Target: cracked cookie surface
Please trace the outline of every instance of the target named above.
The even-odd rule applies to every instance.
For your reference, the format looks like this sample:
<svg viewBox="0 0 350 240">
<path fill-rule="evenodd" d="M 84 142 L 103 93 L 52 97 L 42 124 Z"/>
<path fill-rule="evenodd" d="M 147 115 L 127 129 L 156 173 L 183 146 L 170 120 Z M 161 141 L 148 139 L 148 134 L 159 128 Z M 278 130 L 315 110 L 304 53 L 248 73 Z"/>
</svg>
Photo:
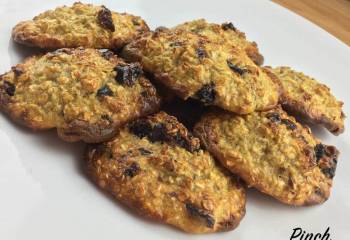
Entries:
<svg viewBox="0 0 350 240">
<path fill-rule="evenodd" d="M 230 47 L 215 42 L 202 35 L 179 29 L 177 30 L 159 29 L 152 33 L 148 33 L 143 35 L 123 49 L 122 55 L 129 60 L 140 61 L 146 71 L 152 73 L 156 79 L 174 91 L 177 95 L 183 99 L 191 97 L 199 100 L 206 105 L 215 105 L 230 111 L 240 114 L 246 114 L 258 110 L 264 110 L 272 108 L 278 103 L 279 86 L 252 61 L 242 49 Z"/>
<path fill-rule="evenodd" d="M 149 30 L 145 22 L 139 17 L 124 13 L 119 13 L 113 12 L 103 6 L 95 6 L 91 4 L 85 4 L 77 2 L 70 7 L 65 6 L 44 12 L 37 16 L 32 20 L 19 22 L 13 29 L 12 36 L 15 41 L 26 45 L 50 49 L 79 47 L 94 48 L 110 48 L 108 49 L 120 48 L 142 33 Z"/>
<path fill-rule="evenodd" d="M 287 204 L 294 205 L 310 205 L 322 203 L 328 199 L 337 163 L 338 151 L 335 147 L 324 145 L 312 135 L 309 129 L 296 122 L 294 118 L 288 116 L 280 107 L 266 112 L 256 112 L 243 116 L 239 116 L 223 112 L 213 112 L 206 114 L 195 127 L 194 134 L 200 138 L 204 146 L 228 169 L 244 179 L 247 184 Z"/>
<path fill-rule="evenodd" d="M 146 217 L 172 225 L 187 232 L 196 233 L 203 233 L 232 230 L 238 225 L 245 212 L 245 190 L 237 179 L 222 167 L 218 166 L 208 152 L 200 149 L 199 139 L 193 137 L 187 129 L 174 118 L 161 111 L 160 113 L 136 121 L 123 128 L 114 139 L 108 142 L 90 146 L 87 153 L 87 168 L 91 177 L 100 187 L 108 192 L 121 202 Z"/>
<path fill-rule="evenodd" d="M 100 50 L 80 48 L 76 49 L 60 49 L 43 55 L 39 55 L 28 58 L 22 63 L 17 65 L 0 77 L 0 97 L 1 109 L 6 112 L 15 120 L 32 129 L 45 129 L 56 128 L 61 138 L 68 141 L 74 141 L 83 140 L 87 142 L 99 142 L 111 138 L 115 133 L 118 127 L 126 122 L 141 116 L 152 113 L 158 110 L 160 101 L 152 84 L 142 74 L 140 65 L 136 63 L 126 63 L 108 50 Z"/>
<path fill-rule="evenodd" d="M 245 34 L 237 29 L 231 22 L 227 22 L 220 25 L 213 23 L 209 23 L 204 19 L 198 19 L 181 24 L 174 27 L 177 29 L 182 29 L 200 34 L 212 40 L 221 44 L 225 44 L 241 48 L 246 51 L 247 55 L 252 59 L 254 63 L 258 65 L 262 65 L 264 61 L 264 57 L 260 53 L 257 45 L 255 42 L 251 42 L 247 40 Z"/>
<path fill-rule="evenodd" d="M 288 67 L 281 67 L 273 68 L 267 67 L 266 69 L 274 74 L 276 78 L 280 83 L 282 87 L 282 92 L 280 102 L 287 111 L 298 116 L 300 116 L 306 120 L 314 124 L 319 124 L 325 127 L 332 133 L 336 135 L 344 132 L 344 123 L 345 115 L 342 110 L 343 102 L 337 100 L 330 91 L 329 87 L 306 75 L 301 72 L 298 72 Z"/>
</svg>

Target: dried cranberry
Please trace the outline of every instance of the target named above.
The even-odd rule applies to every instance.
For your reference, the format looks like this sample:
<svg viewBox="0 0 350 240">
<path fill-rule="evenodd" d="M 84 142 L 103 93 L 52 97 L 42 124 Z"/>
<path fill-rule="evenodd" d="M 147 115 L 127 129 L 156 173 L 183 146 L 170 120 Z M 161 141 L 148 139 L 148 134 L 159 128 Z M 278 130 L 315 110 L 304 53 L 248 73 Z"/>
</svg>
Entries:
<svg viewBox="0 0 350 240">
<path fill-rule="evenodd" d="M 216 85 L 213 83 L 208 84 L 203 85 L 203 87 L 196 92 L 195 97 L 199 99 L 202 103 L 207 104 L 213 103 L 215 99 L 216 95 L 215 86 Z"/>
<path fill-rule="evenodd" d="M 247 72 L 247 69 L 244 69 L 239 67 L 228 60 L 227 63 L 227 64 L 231 70 L 232 70 L 240 75 L 242 75 Z"/>
<path fill-rule="evenodd" d="M 215 224 L 215 220 L 211 214 L 207 211 L 203 209 L 201 209 L 195 206 L 194 204 L 190 203 L 186 203 L 185 205 L 186 209 L 190 215 L 194 217 L 198 217 L 204 220 L 205 221 L 208 228 L 213 228 Z"/>
<path fill-rule="evenodd" d="M 3 84 L 5 91 L 9 96 L 13 96 L 15 95 L 16 87 L 13 83 L 6 81 L 4 81 Z"/>
<path fill-rule="evenodd" d="M 115 31 L 115 28 L 112 17 L 112 14 L 110 10 L 104 6 L 102 6 L 100 12 L 99 10 L 97 18 L 99 23 L 102 27 L 107 29 L 113 32 Z"/>
<path fill-rule="evenodd" d="M 134 162 L 129 166 L 129 167 L 124 170 L 124 175 L 125 175 L 132 178 L 133 177 L 137 175 L 140 170 L 140 167 L 138 163 Z"/>
<path fill-rule="evenodd" d="M 236 29 L 232 22 L 226 22 L 228 23 L 224 23 L 221 25 L 223 30 L 231 30 L 236 31 Z"/>
<path fill-rule="evenodd" d="M 104 86 L 100 88 L 97 92 L 97 96 L 113 96 L 113 93 L 111 89 L 106 85 L 104 85 Z"/>
<path fill-rule="evenodd" d="M 132 64 L 124 65 L 120 65 L 115 67 L 115 71 L 117 72 L 116 80 L 118 83 L 130 86 L 134 85 L 137 80 L 142 73 L 142 70 L 140 65 L 136 63 L 130 63 Z"/>
</svg>

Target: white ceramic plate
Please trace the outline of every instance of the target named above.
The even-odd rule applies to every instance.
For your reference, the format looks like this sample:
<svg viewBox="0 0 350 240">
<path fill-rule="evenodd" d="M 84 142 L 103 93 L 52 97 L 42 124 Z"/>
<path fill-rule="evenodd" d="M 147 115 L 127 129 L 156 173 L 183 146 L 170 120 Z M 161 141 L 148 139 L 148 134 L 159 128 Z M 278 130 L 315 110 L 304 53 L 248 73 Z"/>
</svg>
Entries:
<svg viewBox="0 0 350 240">
<path fill-rule="evenodd" d="M 26 239 L 24 240 L 101 239 L 238 239 L 242 240 L 265 239 L 289 239 L 294 228 L 300 227 L 309 232 L 323 232 L 330 226 L 331 239 L 336 240 L 350 239 L 350 144 L 350 128 L 348 119 L 346 123 L 347 131 L 338 138 L 319 128 L 314 128 L 315 134 L 326 143 L 337 145 L 341 152 L 331 198 L 320 206 L 297 208 L 284 205 L 269 197 L 252 190 L 248 190 L 247 212 L 239 227 L 232 232 L 204 235 L 189 235 L 167 226 L 145 220 L 131 213 L 99 190 L 88 180 L 82 169 L 82 154 L 84 146 L 80 143 L 72 144 L 66 143 L 58 139 L 54 131 L 36 133 L 14 124 L 4 115 L 0 113 L 0 240 Z M 180 0 L 172 1 L 150 0 L 114 1 L 93 1 L 97 4 L 103 4 L 116 11 L 125 11 L 142 16 L 152 28 L 159 26 L 172 26 L 187 20 L 202 18 L 215 22 L 233 21 L 238 28 L 247 33 L 248 38 L 257 41 L 268 65 L 288 65 L 311 75 L 330 86 L 334 94 L 345 102 L 344 112 L 350 115 L 350 84 L 349 80 L 350 58 L 350 48 L 315 25 L 279 6 L 267 1 L 232 1 L 228 0 L 200 1 Z M 29 19 L 43 11 L 64 4 L 72 4 L 72 1 L 0 0 L 0 73 L 5 72 L 32 52 L 28 49 L 14 44 L 10 38 L 11 29 L 18 21 Z"/>
</svg>

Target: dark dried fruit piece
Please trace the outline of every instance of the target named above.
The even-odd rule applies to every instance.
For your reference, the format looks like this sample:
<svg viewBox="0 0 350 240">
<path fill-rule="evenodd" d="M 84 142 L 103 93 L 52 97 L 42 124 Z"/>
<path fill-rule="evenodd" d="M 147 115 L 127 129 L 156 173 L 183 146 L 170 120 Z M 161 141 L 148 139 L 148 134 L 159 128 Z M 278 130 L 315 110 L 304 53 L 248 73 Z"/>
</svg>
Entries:
<svg viewBox="0 0 350 240">
<path fill-rule="evenodd" d="M 323 198 L 326 196 L 324 194 L 319 187 L 315 187 L 315 191 L 314 189 L 315 194 L 316 194 L 322 197 Z"/>
<path fill-rule="evenodd" d="M 140 148 L 138 149 L 142 156 L 143 155 L 150 155 L 153 153 L 151 151 L 144 148 Z"/>
<path fill-rule="evenodd" d="M 116 80 L 118 83 L 126 85 L 130 87 L 130 86 L 134 85 L 137 80 L 142 73 L 142 71 L 141 66 L 137 63 L 130 63 L 132 64 L 124 65 L 120 65 L 115 67 L 115 71 L 117 72 Z"/>
<path fill-rule="evenodd" d="M 97 96 L 113 96 L 113 93 L 111 89 L 106 85 L 104 85 L 104 86 L 100 88 L 97 92 Z"/>
<path fill-rule="evenodd" d="M 281 121 L 281 118 L 279 114 L 275 112 L 271 113 L 269 113 L 265 116 L 273 122 L 278 123 L 282 122 Z"/>
<path fill-rule="evenodd" d="M 5 91 L 8 94 L 6 95 L 13 96 L 15 95 L 16 86 L 13 83 L 6 81 L 4 81 L 3 84 Z"/>
<path fill-rule="evenodd" d="M 188 203 L 185 204 L 186 209 L 191 216 L 200 218 L 206 222 L 206 226 L 209 228 L 213 228 L 215 224 L 215 220 L 211 214 L 207 211 L 203 209 L 197 208 L 194 204 Z"/>
<path fill-rule="evenodd" d="M 19 77 L 22 73 L 23 75 L 23 70 L 22 70 L 17 67 L 12 67 L 11 69 L 14 73 L 16 77 Z"/>
<path fill-rule="evenodd" d="M 226 22 L 228 23 L 224 23 L 221 25 L 223 30 L 231 30 L 236 31 L 236 29 L 232 22 Z"/>
<path fill-rule="evenodd" d="M 202 48 L 197 48 L 196 51 L 196 53 L 199 59 L 203 59 L 203 58 L 207 57 L 207 55 L 206 51 Z"/>
<path fill-rule="evenodd" d="M 213 103 L 215 101 L 216 93 L 215 88 L 215 84 L 213 83 L 209 83 L 211 84 L 205 84 L 201 89 L 196 92 L 195 97 L 199 99 L 202 103 L 207 104 Z"/>
<path fill-rule="evenodd" d="M 112 15 L 111 11 L 104 6 L 102 6 L 100 12 L 99 10 L 97 18 L 100 25 L 104 28 L 109 30 L 113 32 L 115 31 L 115 27 L 113 22 Z"/>
<path fill-rule="evenodd" d="M 141 169 L 140 168 L 139 164 L 135 162 L 133 162 L 129 167 L 124 170 L 124 175 L 125 175 L 132 178 L 133 177 L 137 175 Z"/>
<path fill-rule="evenodd" d="M 231 70 L 232 70 L 240 75 L 242 75 L 247 72 L 247 69 L 244 69 L 239 67 L 228 60 L 227 63 L 227 64 Z"/>
<path fill-rule="evenodd" d="M 321 169 L 323 174 L 327 177 L 332 179 L 335 175 L 336 167 L 334 166 L 335 167 Z"/>
<path fill-rule="evenodd" d="M 285 125 L 286 125 L 287 128 L 291 130 L 295 130 L 297 127 L 291 120 L 287 119 L 281 119 L 281 123 Z"/>
<path fill-rule="evenodd" d="M 275 123 L 280 123 L 286 125 L 287 128 L 291 130 L 295 130 L 297 127 L 291 120 L 287 119 L 281 119 L 280 115 L 278 113 L 272 112 L 273 113 L 268 113 L 266 116 L 268 119 Z"/>
<path fill-rule="evenodd" d="M 339 154 L 338 150 L 333 146 L 329 146 L 321 144 L 317 144 L 314 148 L 315 156 L 319 167 L 325 176 L 329 178 L 333 178 L 335 175 L 335 170 L 336 172 L 338 154 Z"/>
<path fill-rule="evenodd" d="M 103 115 L 100 117 L 104 120 L 108 121 L 110 123 L 114 122 L 113 121 L 113 119 L 108 115 Z"/>
<path fill-rule="evenodd" d="M 319 162 L 319 161 L 325 154 L 325 146 L 322 144 L 317 144 L 314 148 L 314 150 L 317 162 Z"/>
<path fill-rule="evenodd" d="M 177 134 L 172 138 L 175 143 L 181 147 L 192 153 L 200 150 L 200 145 L 198 145 L 192 144 L 191 140 L 192 138 L 192 134 L 188 133 L 188 138 L 186 138 L 182 136 L 177 132 Z"/>
<path fill-rule="evenodd" d="M 142 138 L 148 136 L 152 130 L 152 127 L 147 121 L 143 120 L 136 120 L 136 121 L 132 123 L 129 127 L 129 131 L 140 138 Z"/>
<path fill-rule="evenodd" d="M 158 123 L 154 125 L 152 130 L 148 136 L 148 137 L 151 142 L 155 142 L 158 141 L 162 142 L 167 140 L 167 134 L 165 125 L 162 123 Z"/>
<path fill-rule="evenodd" d="M 100 52 L 101 56 L 105 58 L 107 60 L 109 60 L 114 54 L 113 52 L 107 49 L 99 49 L 98 51 Z"/>
<path fill-rule="evenodd" d="M 178 132 L 174 132 L 168 133 L 165 123 L 158 123 L 152 126 L 147 120 L 137 120 L 129 126 L 129 131 L 134 134 L 140 138 L 146 137 L 152 142 L 165 142 L 172 143 L 181 147 L 185 149 L 190 152 L 194 152 L 200 150 L 200 145 L 192 142 L 193 137 L 189 132 L 187 136 L 183 136 Z M 141 153 L 142 150 L 139 149 Z"/>
</svg>

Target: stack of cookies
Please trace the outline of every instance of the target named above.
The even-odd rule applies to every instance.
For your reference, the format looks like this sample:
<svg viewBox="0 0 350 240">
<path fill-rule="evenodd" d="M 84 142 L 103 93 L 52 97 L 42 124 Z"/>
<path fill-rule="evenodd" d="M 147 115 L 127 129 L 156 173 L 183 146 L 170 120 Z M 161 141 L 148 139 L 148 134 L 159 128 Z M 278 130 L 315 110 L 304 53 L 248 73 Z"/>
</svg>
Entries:
<svg viewBox="0 0 350 240">
<path fill-rule="evenodd" d="M 97 185 L 114 196 L 119 201 L 145 216 L 174 226 L 190 233 L 204 233 L 233 230 L 245 215 L 246 187 L 253 187 L 286 204 L 297 206 L 320 204 L 328 199 L 337 163 L 338 151 L 335 147 L 322 144 L 304 123 L 320 124 L 336 135 L 344 131 L 344 115 L 341 102 L 332 95 L 328 87 L 307 76 L 288 67 L 262 67 L 264 60 L 255 42 L 248 41 L 244 33 L 240 31 L 231 23 L 217 24 L 209 23 L 202 19 L 189 22 L 171 28 L 159 27 L 152 32 L 141 18 L 129 14 L 113 12 L 104 6 L 76 3 L 70 7 L 64 6 L 42 13 L 32 20 L 20 22 L 13 29 L 13 40 L 19 43 L 49 51 L 28 58 L 0 77 L 0 109 L 14 120 L 32 129 L 41 130 L 56 128 L 59 137 L 69 142 L 82 141 L 88 143 L 85 159 L 87 172 Z M 295 118 L 303 119 L 303 124 L 297 122 Z"/>
</svg>

